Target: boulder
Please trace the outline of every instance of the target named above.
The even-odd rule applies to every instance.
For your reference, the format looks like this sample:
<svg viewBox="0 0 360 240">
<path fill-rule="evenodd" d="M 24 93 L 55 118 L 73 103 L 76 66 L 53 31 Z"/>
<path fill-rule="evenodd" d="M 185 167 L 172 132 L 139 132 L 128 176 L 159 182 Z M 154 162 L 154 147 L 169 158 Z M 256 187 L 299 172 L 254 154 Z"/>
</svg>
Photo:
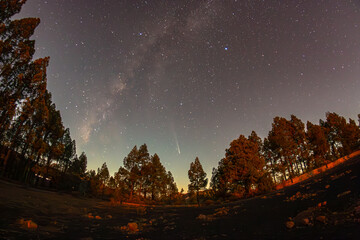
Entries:
<svg viewBox="0 0 360 240">
<path fill-rule="evenodd" d="M 22 219 L 20 219 L 17 221 L 19 225 L 20 224 L 22 228 L 25 228 L 34 230 L 38 228 L 38 225 L 34 222 L 31 220 L 25 220 L 21 218 Z"/>
<path fill-rule="evenodd" d="M 294 227 L 295 225 L 296 224 L 292 221 L 287 221 L 285 224 L 288 229 L 290 229 Z"/>
<path fill-rule="evenodd" d="M 304 218 L 303 220 L 302 218 L 302 224 L 306 226 L 310 224 L 310 220 L 308 218 Z"/>
<path fill-rule="evenodd" d="M 128 231 L 134 233 L 139 231 L 138 226 L 139 225 L 135 222 L 130 222 L 129 224 L 128 222 L 127 229 Z"/>
</svg>

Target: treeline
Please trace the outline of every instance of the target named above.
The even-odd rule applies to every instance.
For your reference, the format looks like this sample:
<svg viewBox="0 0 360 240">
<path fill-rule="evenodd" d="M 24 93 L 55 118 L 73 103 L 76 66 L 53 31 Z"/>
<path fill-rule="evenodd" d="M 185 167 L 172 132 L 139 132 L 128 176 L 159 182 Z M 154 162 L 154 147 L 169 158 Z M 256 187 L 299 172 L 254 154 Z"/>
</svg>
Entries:
<svg viewBox="0 0 360 240">
<path fill-rule="evenodd" d="M 146 144 L 142 144 L 138 149 L 136 145 L 123 160 L 123 164 L 113 176 L 110 176 L 105 162 L 100 170 L 99 168 L 97 176 L 94 171 L 89 171 L 89 178 L 91 182 L 91 186 L 97 185 L 97 187 L 91 189 L 97 189 L 97 193 L 101 192 L 102 196 L 106 191 L 108 196 L 112 197 L 116 201 L 120 203 L 124 201 L 155 203 L 153 202 L 167 202 L 169 203 L 179 198 L 178 189 L 171 172 L 166 170 L 160 161 L 159 157 L 156 153 L 150 157 Z"/>
<path fill-rule="evenodd" d="M 79 183 L 85 172 L 87 161 L 86 154 L 82 153 L 80 157 L 76 156 L 75 140 L 70 138 L 70 130 L 63 125 L 60 112 L 56 108 L 47 89 L 46 68 L 49 62 L 49 57 L 32 60 L 35 52 L 35 41 L 30 39 L 41 20 L 34 18 L 28 18 L 16 20 L 12 20 L 13 16 L 20 11 L 21 7 L 27 1 L 21 0 L 14 1 L 0 0 L 0 129 L 0 167 L 1 175 L 28 183 L 36 181 L 36 184 L 55 183 L 59 185 L 63 184 L 67 178 Z M 68 187 L 73 188 L 74 183 L 68 183 Z"/>
<path fill-rule="evenodd" d="M 215 196 L 227 196 L 231 195 L 240 196 L 248 196 L 253 194 L 272 190 L 275 185 L 286 180 L 291 179 L 302 174 L 324 165 L 341 157 L 360 149 L 360 127 L 351 119 L 347 122 L 345 118 L 335 113 L 326 113 L 326 120 L 320 120 L 319 126 L 307 121 L 305 129 L 305 125 L 297 116 L 291 115 L 290 120 L 280 117 L 275 117 L 270 131 L 267 137 L 263 140 L 253 131 L 250 136 L 246 137 L 241 134 L 239 138 L 232 141 L 229 148 L 225 150 L 225 157 L 220 160 L 218 167 L 213 169 L 212 177 L 210 186 Z"/>
</svg>

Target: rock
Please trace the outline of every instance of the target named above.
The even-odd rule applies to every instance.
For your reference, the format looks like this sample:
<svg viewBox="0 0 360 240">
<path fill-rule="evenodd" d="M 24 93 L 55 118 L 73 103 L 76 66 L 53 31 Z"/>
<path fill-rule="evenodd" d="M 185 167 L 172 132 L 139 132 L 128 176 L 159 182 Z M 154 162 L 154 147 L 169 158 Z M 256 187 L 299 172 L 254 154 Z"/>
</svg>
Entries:
<svg viewBox="0 0 360 240">
<path fill-rule="evenodd" d="M 108 219 L 112 219 L 112 215 L 107 215 L 106 218 Z"/>
<path fill-rule="evenodd" d="M 294 227 L 295 225 L 296 224 L 292 221 L 287 221 L 285 224 L 288 229 L 290 229 Z"/>
<path fill-rule="evenodd" d="M 302 218 L 302 224 L 307 226 L 308 224 L 309 226 L 310 222 L 308 218 L 304 218 L 303 220 Z"/>
<path fill-rule="evenodd" d="M 99 216 L 95 216 L 95 219 L 101 220 L 102 218 Z"/>
<path fill-rule="evenodd" d="M 321 216 L 317 216 L 316 219 L 318 222 L 325 223 L 326 221 L 326 217 L 322 215 Z"/>
<path fill-rule="evenodd" d="M 330 186 L 331 185 L 326 185 L 325 187 L 327 190 Z"/>
<path fill-rule="evenodd" d="M 22 219 L 20 219 L 17 221 L 19 225 L 20 224 L 22 228 L 25 228 L 34 230 L 38 228 L 38 225 L 34 222 L 31 220 L 25 220 L 21 218 Z"/>
<path fill-rule="evenodd" d="M 32 220 L 28 220 L 27 223 L 27 228 L 30 229 L 37 229 L 38 227 L 38 225 L 34 222 Z"/>
<path fill-rule="evenodd" d="M 126 226 L 116 227 L 113 228 L 116 230 L 118 230 L 125 231 L 131 234 L 133 233 L 137 233 L 139 231 L 138 224 L 135 222 L 129 222 Z"/>
<path fill-rule="evenodd" d="M 127 230 L 130 232 L 134 232 L 132 233 L 137 232 L 139 231 L 138 226 L 139 225 L 135 222 L 130 222 L 132 223 L 128 223 L 127 228 Z"/>
</svg>

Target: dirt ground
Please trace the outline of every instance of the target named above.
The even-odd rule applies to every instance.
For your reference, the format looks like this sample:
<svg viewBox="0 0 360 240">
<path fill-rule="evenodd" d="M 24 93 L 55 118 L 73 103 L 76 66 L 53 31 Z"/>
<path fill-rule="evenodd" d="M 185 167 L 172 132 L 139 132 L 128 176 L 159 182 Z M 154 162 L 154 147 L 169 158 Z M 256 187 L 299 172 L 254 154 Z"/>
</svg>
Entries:
<svg viewBox="0 0 360 240">
<path fill-rule="evenodd" d="M 265 195 L 249 199 L 203 207 L 159 207 L 111 206 L 109 202 L 78 197 L 68 194 L 29 188 L 0 180 L 0 239 L 81 239 L 85 240 L 98 239 L 360 239 L 360 155 L 341 165 L 305 182 Z"/>
</svg>

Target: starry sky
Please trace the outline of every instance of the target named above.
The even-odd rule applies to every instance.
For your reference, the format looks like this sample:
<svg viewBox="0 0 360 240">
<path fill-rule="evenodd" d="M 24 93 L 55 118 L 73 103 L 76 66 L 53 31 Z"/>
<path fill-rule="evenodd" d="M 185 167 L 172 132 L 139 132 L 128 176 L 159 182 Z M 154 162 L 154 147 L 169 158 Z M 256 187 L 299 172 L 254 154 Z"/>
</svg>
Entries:
<svg viewBox="0 0 360 240">
<path fill-rule="evenodd" d="M 187 173 L 191 162 L 198 156 L 210 179 L 212 170 L 223 156 L 230 142 L 241 134 L 249 135 L 254 129 L 261 138 L 267 135 L 275 116 L 289 117 L 294 114 L 305 122 L 310 121 L 316 124 L 329 111 L 357 120 L 357 115 L 360 111 L 360 2 L 355 0 L 326 1 L 322 0 L 162 0 L 28 0 L 16 18 L 27 17 L 39 17 L 41 22 L 33 37 L 36 41 L 36 57 L 50 56 L 50 64 L 48 68 L 48 87 L 61 114 L 65 126 L 70 128 L 72 137 L 76 140 L 78 153 L 85 151 L 88 157 L 88 169 L 96 169 L 106 162 L 112 175 L 121 166 L 124 158 L 134 145 L 147 144 L 150 154 L 157 153 L 165 167 L 172 172 L 179 188 L 187 189 L 188 180 Z"/>
</svg>

